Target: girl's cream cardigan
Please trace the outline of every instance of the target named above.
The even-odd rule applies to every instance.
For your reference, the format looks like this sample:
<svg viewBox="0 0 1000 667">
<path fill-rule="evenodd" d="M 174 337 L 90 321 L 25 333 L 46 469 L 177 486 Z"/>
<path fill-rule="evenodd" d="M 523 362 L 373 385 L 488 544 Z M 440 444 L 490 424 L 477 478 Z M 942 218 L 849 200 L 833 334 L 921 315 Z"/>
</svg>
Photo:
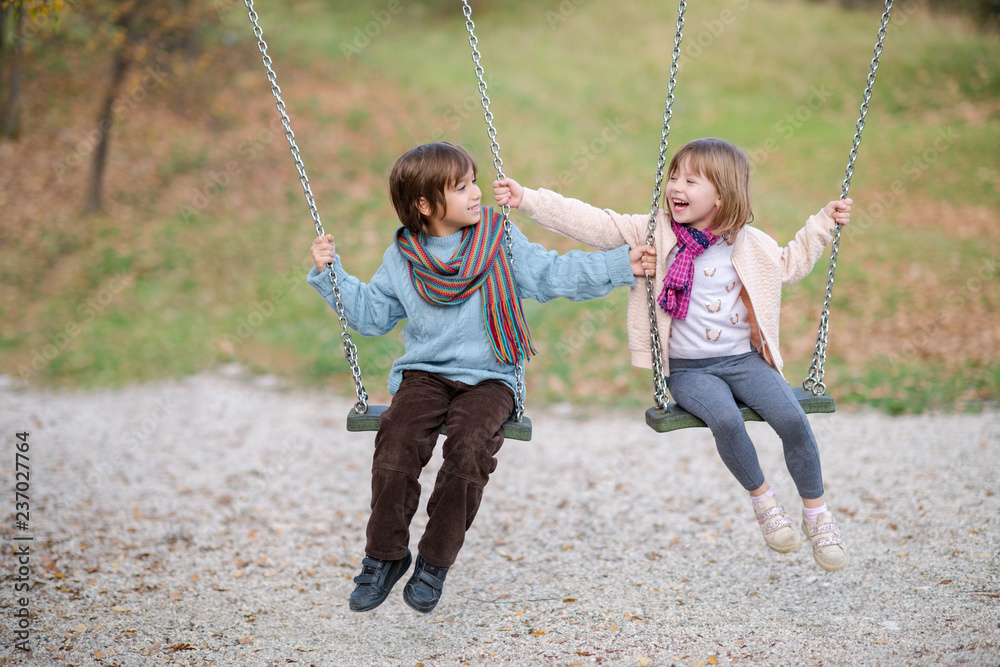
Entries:
<svg viewBox="0 0 1000 667">
<path fill-rule="evenodd" d="M 734 243 L 732 262 L 743 284 L 742 298 L 748 310 L 752 343 L 770 364 L 781 372 L 783 364 L 779 351 L 779 318 L 782 285 L 798 282 L 809 273 L 831 239 L 836 224 L 822 210 L 809 218 L 790 243 L 783 248 L 767 234 L 749 225 L 738 234 Z M 601 209 L 545 189 L 533 190 L 525 188 L 518 210 L 527 213 L 541 226 L 599 249 L 612 249 L 627 243 L 631 248 L 645 244 L 648 231 L 649 214 L 622 215 L 607 209 Z M 640 279 L 630 290 L 627 314 L 628 341 L 634 366 L 652 368 L 650 333 L 645 281 Z M 677 243 L 665 211 L 657 210 L 656 216 L 655 248 L 659 259 L 654 282 L 654 296 L 658 297 L 666 272 L 665 259 Z M 657 306 L 657 321 L 664 370 L 668 372 L 668 345 L 671 317 Z"/>
</svg>

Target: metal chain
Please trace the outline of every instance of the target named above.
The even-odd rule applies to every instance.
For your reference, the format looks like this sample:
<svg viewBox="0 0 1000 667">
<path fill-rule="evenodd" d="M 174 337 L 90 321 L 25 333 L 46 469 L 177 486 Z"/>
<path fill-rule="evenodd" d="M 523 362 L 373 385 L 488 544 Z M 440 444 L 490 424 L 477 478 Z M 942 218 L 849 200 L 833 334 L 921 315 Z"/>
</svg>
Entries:
<svg viewBox="0 0 1000 667">
<path fill-rule="evenodd" d="M 824 382 L 827 342 L 829 330 L 829 315 L 838 256 L 842 226 L 836 223 L 832 243 L 825 295 L 811 366 L 802 386 L 814 395 L 826 394 L 826 386 Z M 883 13 L 865 90 L 851 150 L 842 187 L 841 199 L 846 198 L 849 191 L 867 114 L 888 24 L 893 0 L 885 0 Z"/>
<path fill-rule="evenodd" d="M 252 0 L 244 0 L 247 7 L 262 58 L 285 132 L 309 209 L 318 237 L 325 234 L 295 138 L 281 93 L 267 48 Z M 335 307 L 342 330 L 341 336 L 345 357 L 350 365 L 355 386 L 357 401 L 354 407 L 355 413 L 362 414 L 368 411 L 367 394 L 362 382 L 357 350 L 351 338 L 344 312 L 339 285 L 331 264 L 330 277 L 335 303 Z"/>
<path fill-rule="evenodd" d="M 494 157 L 494 166 L 497 173 L 497 180 L 502 180 L 505 176 L 502 170 L 503 164 L 499 153 L 500 147 L 496 139 L 497 133 L 493 124 L 493 115 L 490 109 L 490 100 L 487 94 L 487 85 L 484 79 L 484 70 L 480 64 L 481 56 L 478 50 L 478 40 L 474 31 L 475 25 L 471 18 L 471 8 L 467 0 L 463 0 L 463 12 L 466 19 L 466 28 L 469 34 L 469 43 L 472 50 L 472 59 L 475 65 L 475 73 L 478 80 L 478 89 L 481 95 L 481 103 L 484 109 L 484 117 L 487 124 L 488 135 L 491 143 L 490 147 Z M 525 401 L 525 389 L 523 360 L 519 357 L 515 365 L 515 371 L 516 403 L 514 417 L 514 421 L 521 422 L 523 418 Z M 506 251 L 509 259 L 512 274 L 514 270 L 513 241 L 509 217 L 510 209 L 509 204 L 504 204 L 501 208 L 504 221 Z M 514 298 L 518 298 L 515 293 Z"/>
<path fill-rule="evenodd" d="M 646 243 L 652 246 L 655 242 L 656 212 L 659 207 L 662 190 L 663 173 L 666 162 L 666 156 L 678 66 L 686 8 L 686 0 L 681 0 L 678 6 L 678 12 L 665 106 L 664 117 L 651 206 Z M 662 360 L 661 346 L 657 320 L 653 277 L 646 275 L 645 281 L 650 329 L 652 366 L 654 375 L 654 399 L 657 407 L 668 412 L 669 395 Z"/>
</svg>

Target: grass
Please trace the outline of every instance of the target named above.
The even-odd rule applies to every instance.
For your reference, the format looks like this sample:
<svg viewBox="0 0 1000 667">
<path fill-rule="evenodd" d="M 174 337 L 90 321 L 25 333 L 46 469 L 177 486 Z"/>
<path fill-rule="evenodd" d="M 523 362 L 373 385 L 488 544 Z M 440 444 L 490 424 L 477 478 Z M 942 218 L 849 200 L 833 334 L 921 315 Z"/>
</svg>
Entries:
<svg viewBox="0 0 1000 667">
<path fill-rule="evenodd" d="M 67 36 L 56 43 L 64 55 L 38 51 L 26 96 L 38 121 L 4 165 L 0 177 L 14 185 L 0 229 L 12 253 L 0 271 L 0 371 L 35 384 L 94 387 L 183 375 L 229 361 L 348 395 L 352 389 L 335 316 L 304 282 L 312 227 L 244 14 L 232 10 L 210 36 L 236 36 L 236 47 L 219 53 L 219 80 L 192 109 L 180 110 L 162 90 L 132 111 L 112 142 L 108 212 L 82 221 L 77 215 L 87 168 L 70 169 L 49 212 L 31 204 L 51 185 L 52 164 L 64 158 L 88 131 L 88 89 L 100 89 L 101 75 L 78 65 Z M 889 29 L 851 189 L 855 215 L 841 242 L 826 381 L 841 404 L 867 404 L 893 413 L 982 406 L 1000 401 L 998 251 L 1000 100 L 1000 43 L 961 24 L 913 13 Z M 443 138 L 466 145 L 477 155 L 487 201 L 493 172 L 464 20 L 458 11 L 430 4 L 300 2 L 257 9 L 324 225 L 334 235 L 348 269 L 364 280 L 377 268 L 397 222 L 387 201 L 384 180 L 396 156 L 417 143 Z M 615 3 L 517 3 L 475 11 L 476 28 L 506 175 L 624 212 L 649 211 L 674 24 L 672 9 Z M 689 7 L 670 136 L 670 150 L 695 137 L 720 135 L 746 148 L 753 161 L 756 224 L 783 242 L 809 214 L 840 194 L 878 25 L 878 13 L 789 0 L 757 4 L 718 0 Z M 525 304 L 539 356 L 527 368 L 529 401 L 639 407 L 650 403 L 651 375 L 630 366 L 624 331 L 625 291 L 596 302 Z M 807 280 L 787 288 L 782 317 L 782 347 L 788 380 L 797 385 L 809 366 L 826 274 L 824 258 Z M 384 401 L 387 369 L 400 350 L 399 330 L 377 340 L 356 336 L 364 380 L 373 400 Z M 514 215 L 529 238 L 561 251 L 581 246 L 541 231 L 524 216 Z M 68 94 L 53 106 L 50 81 L 63 82 Z"/>
</svg>

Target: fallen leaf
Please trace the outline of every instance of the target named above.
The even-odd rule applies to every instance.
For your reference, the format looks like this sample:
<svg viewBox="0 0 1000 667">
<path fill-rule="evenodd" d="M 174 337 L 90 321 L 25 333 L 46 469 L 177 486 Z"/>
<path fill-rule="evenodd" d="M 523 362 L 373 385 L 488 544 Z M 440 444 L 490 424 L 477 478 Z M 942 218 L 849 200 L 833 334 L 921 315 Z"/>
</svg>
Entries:
<svg viewBox="0 0 1000 667">
<path fill-rule="evenodd" d="M 83 624 L 80 624 L 73 628 L 73 632 L 79 633 L 83 633 L 87 631 L 87 626 Z"/>
<path fill-rule="evenodd" d="M 532 634 L 537 637 L 542 636 L 548 632 L 548 630 L 538 630 L 532 633 Z"/>
<path fill-rule="evenodd" d="M 950 579 L 945 579 L 941 581 L 940 580 L 939 585 L 948 584 L 952 582 L 954 580 Z"/>
<path fill-rule="evenodd" d="M 645 656 L 639 655 L 636 658 L 636 662 L 639 667 L 648 667 L 651 663 L 651 659 Z"/>
<path fill-rule="evenodd" d="M 115 605 L 112 609 L 117 612 L 124 612 L 128 609 L 124 607 L 119 605 Z"/>
<path fill-rule="evenodd" d="M 719 664 L 718 659 L 713 655 L 714 656 L 709 656 L 708 660 L 708 664 L 715 665 Z"/>
<path fill-rule="evenodd" d="M 94 657 L 98 659 L 102 659 L 104 656 L 104 654 L 100 651 L 95 651 L 94 653 Z"/>
<path fill-rule="evenodd" d="M 566 598 L 562 600 L 564 603 L 568 603 L 576 601 L 576 598 Z"/>
<path fill-rule="evenodd" d="M 255 638 L 254 636 L 247 636 L 249 637 L 245 637 L 238 640 L 239 644 L 244 645 L 249 644 L 253 642 Z"/>
</svg>

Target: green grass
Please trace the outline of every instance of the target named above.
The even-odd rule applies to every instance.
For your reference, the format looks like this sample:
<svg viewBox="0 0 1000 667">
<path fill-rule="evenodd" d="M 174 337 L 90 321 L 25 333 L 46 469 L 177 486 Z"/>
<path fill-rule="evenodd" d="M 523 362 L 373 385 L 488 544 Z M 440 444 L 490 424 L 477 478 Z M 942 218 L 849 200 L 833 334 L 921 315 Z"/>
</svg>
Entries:
<svg viewBox="0 0 1000 667">
<path fill-rule="evenodd" d="M 21 293 L 46 303 L 29 326 L 0 328 L 2 371 L 18 378 L 31 359 L 42 360 L 31 382 L 98 387 L 182 375 L 230 360 L 349 395 L 352 389 L 335 316 L 303 281 L 312 229 L 285 145 L 279 135 L 261 160 L 286 166 L 287 186 L 268 211 L 241 210 L 239 179 L 193 217 L 158 207 L 156 193 L 140 193 L 130 230 L 116 215 L 93 218 L 79 232 L 40 235 L 38 247 L 46 266 L 73 256 L 80 264 L 79 278 L 54 285 L 18 284 Z M 894 412 L 995 403 L 1000 397 L 1000 364 L 980 357 L 956 358 L 946 365 L 913 356 L 894 362 L 836 347 L 839 336 L 867 321 L 876 328 L 902 310 L 935 307 L 920 301 L 922 283 L 960 291 L 966 278 L 955 267 L 982 266 L 997 255 L 997 238 L 949 234 L 961 219 L 914 226 L 912 217 L 926 202 L 1000 210 L 1000 113 L 994 101 L 1000 97 L 1000 43 L 954 22 L 940 23 L 918 14 L 889 29 L 851 190 L 857 226 L 842 242 L 826 381 L 842 404 L 863 403 Z M 412 145 L 441 138 L 469 146 L 477 157 L 487 202 L 493 170 L 463 16 L 449 5 L 401 3 L 399 12 L 386 17 L 390 3 L 298 3 L 257 8 L 280 84 L 295 72 L 316 70 L 312 94 L 284 93 L 293 117 L 337 140 L 296 131 L 318 203 L 351 271 L 364 280 L 376 269 L 396 223 L 383 183 L 394 158 Z M 639 3 L 516 3 L 474 13 L 505 173 L 530 186 L 548 186 L 591 203 L 627 212 L 649 211 L 674 25 L 673 7 Z M 839 196 L 874 45 L 879 14 L 787 0 L 760 4 L 715 0 L 689 7 L 670 136 L 670 150 L 697 136 L 721 136 L 745 147 L 753 160 L 756 224 L 781 240 L 796 232 L 805 216 Z M 624 331 L 625 291 L 598 302 L 525 304 L 540 355 L 528 366 L 529 404 L 565 401 L 635 407 L 651 402 L 651 375 L 630 366 Z M 808 349 L 815 332 L 826 273 L 824 259 L 804 282 L 788 289 L 782 336 L 790 382 L 797 385 L 810 360 L 786 349 Z M 192 136 L 170 136 L 171 156 L 156 169 L 163 188 L 195 186 L 237 148 L 200 145 Z M 375 400 L 384 400 L 388 366 L 400 350 L 399 330 L 377 340 L 356 336 L 365 383 Z M 238 6 L 218 30 L 238 33 L 248 54 L 255 53 L 246 17 Z M 1000 308 L 995 270 L 973 296 L 987 312 Z M 517 213 L 529 238 L 563 250 L 579 246 L 541 231 Z M 389 115 L 363 94 L 370 85 L 406 112 Z M 4 284 L 20 283 L 21 259 L 0 270 Z M 268 95 L 258 57 L 246 69 L 261 79 L 258 95 Z M 54 71 L 72 65 L 47 55 Z M 105 296 L 92 315 L 86 304 Z M 886 272 L 907 278 L 886 284 Z"/>
</svg>

